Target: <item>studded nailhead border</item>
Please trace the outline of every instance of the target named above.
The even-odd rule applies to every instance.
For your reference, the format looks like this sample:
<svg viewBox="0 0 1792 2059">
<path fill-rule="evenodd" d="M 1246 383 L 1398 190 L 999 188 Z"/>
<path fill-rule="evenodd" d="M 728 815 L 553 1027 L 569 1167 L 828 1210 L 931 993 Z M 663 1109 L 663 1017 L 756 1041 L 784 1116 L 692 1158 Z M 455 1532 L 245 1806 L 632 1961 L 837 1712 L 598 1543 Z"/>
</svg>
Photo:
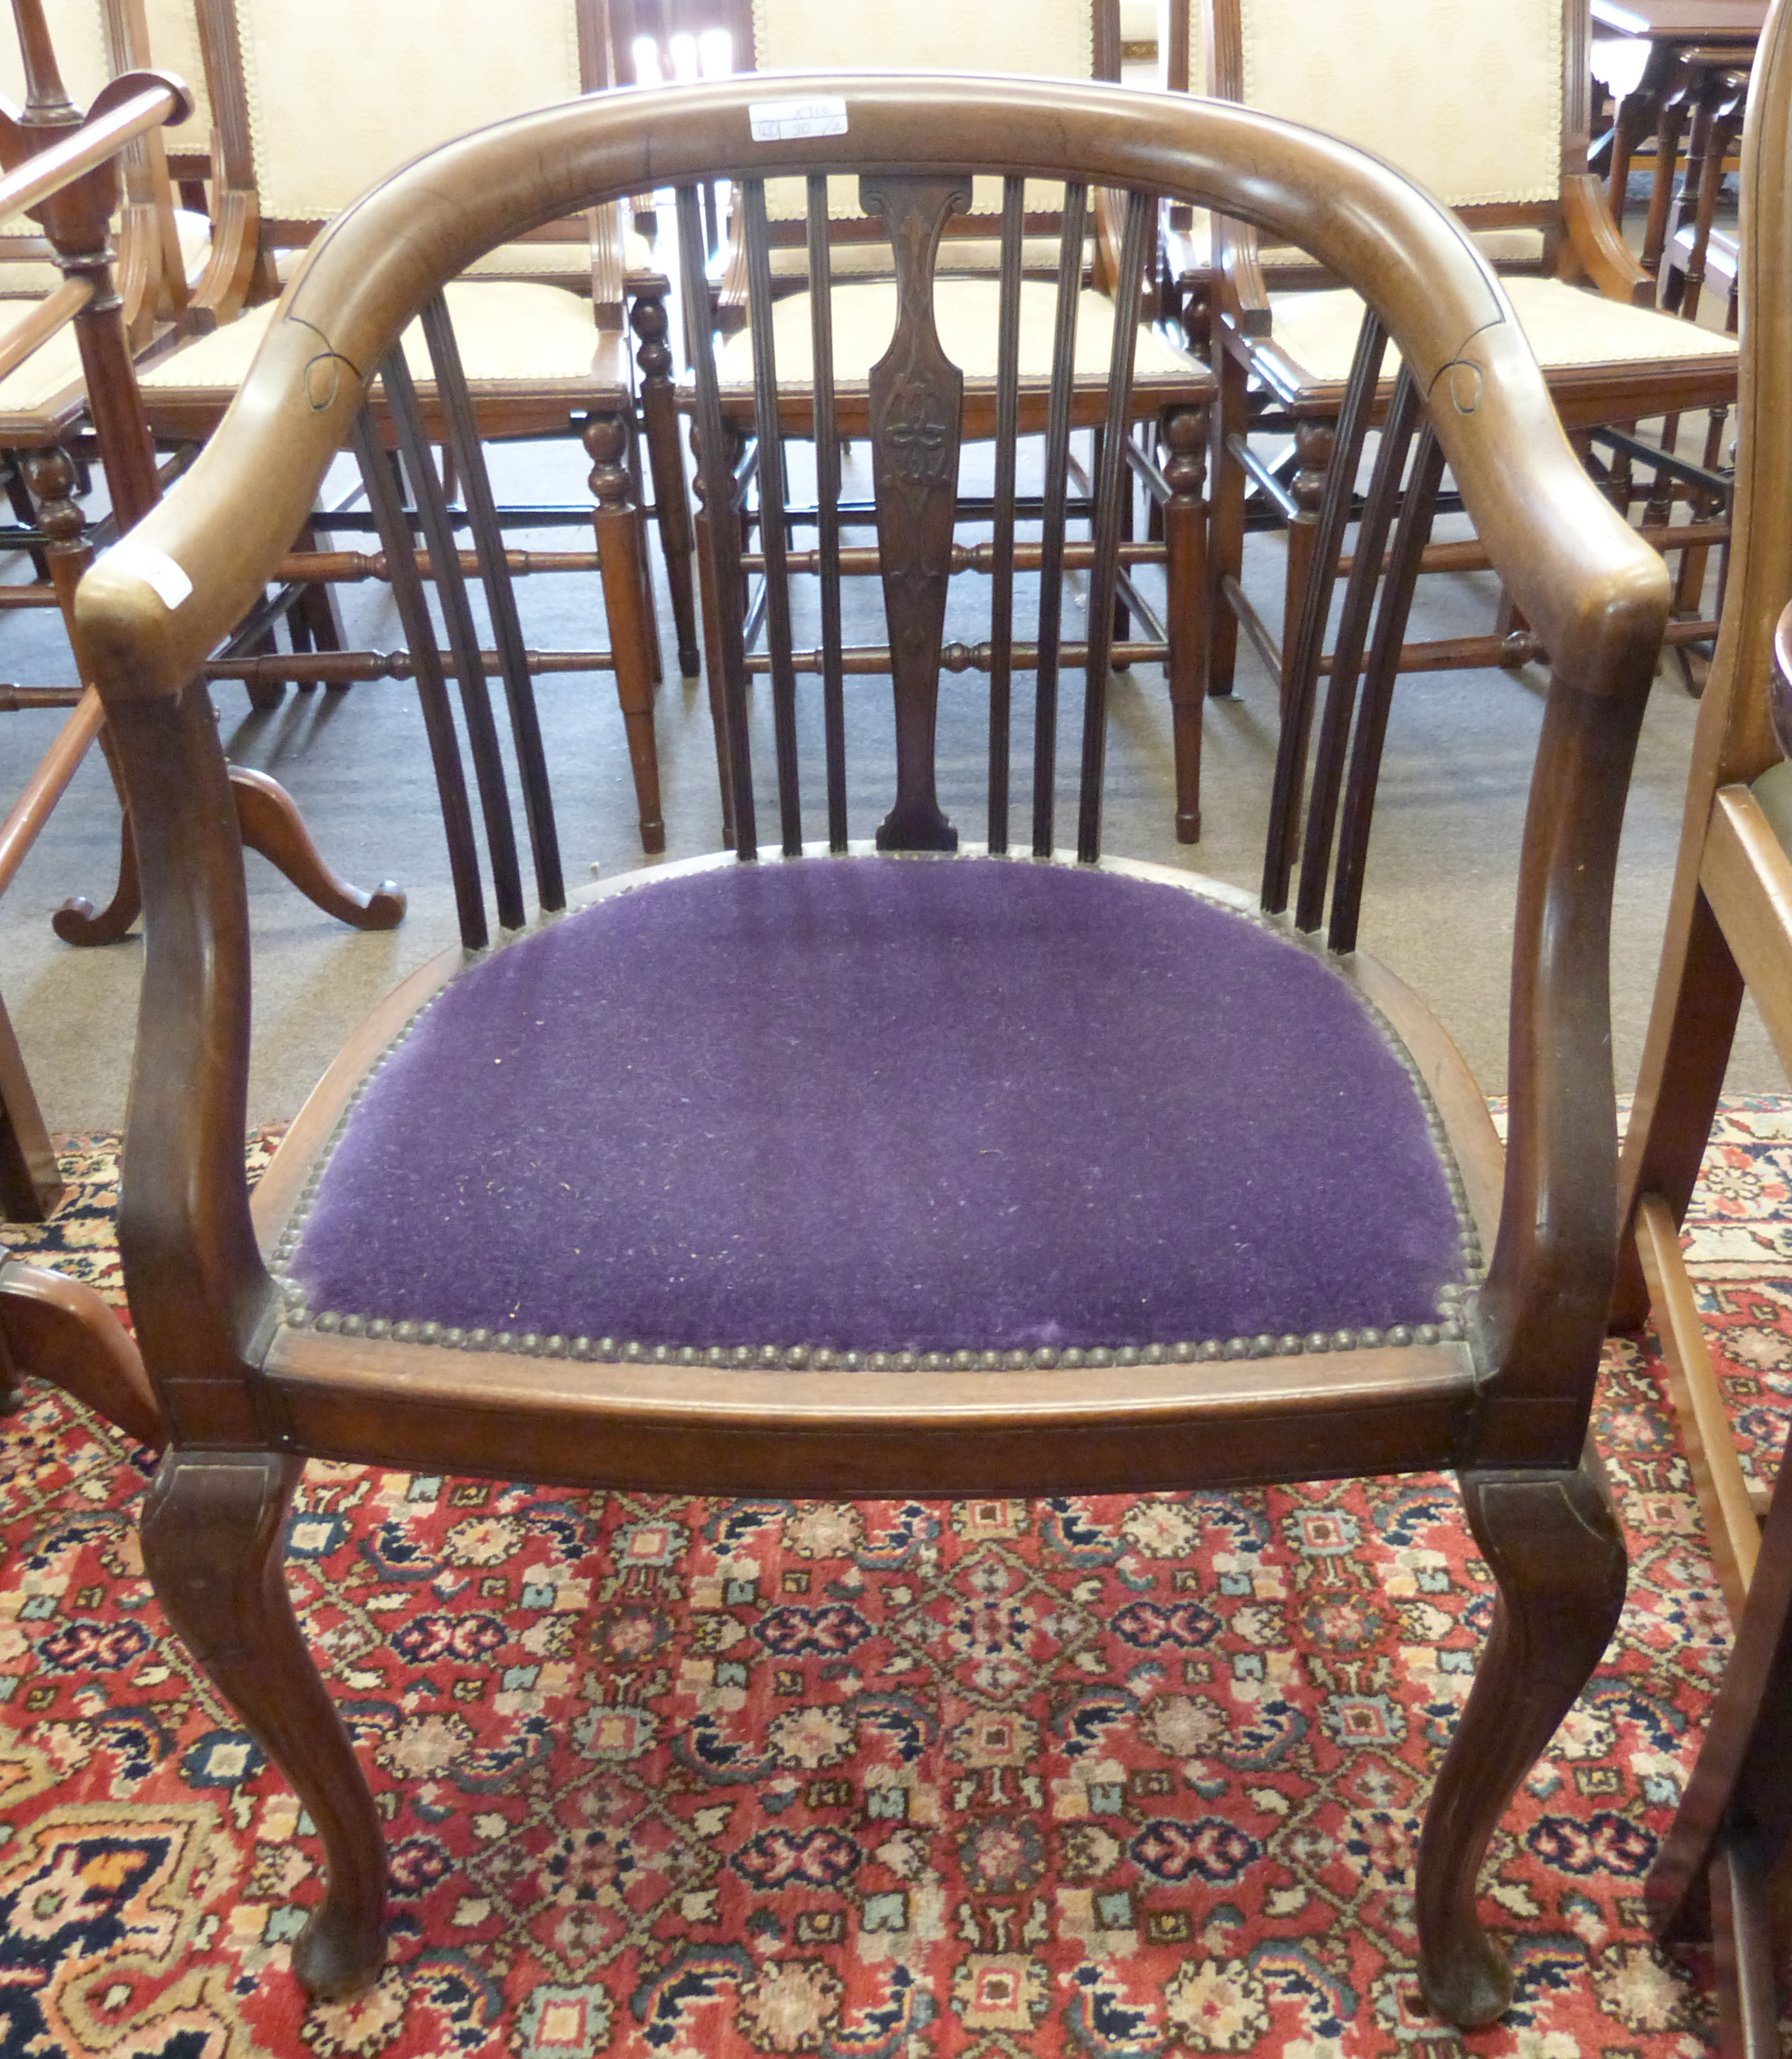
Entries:
<svg viewBox="0 0 1792 2059">
<path fill-rule="evenodd" d="M 1484 1276 L 1483 1253 L 1463 1181 L 1427 1081 L 1391 1022 L 1359 988 L 1352 992 L 1416 1090 L 1457 1218 L 1463 1280 L 1440 1289 L 1438 1320 L 1421 1324 L 1248 1336 L 1116 1348 L 962 1350 L 950 1352 L 856 1352 L 818 1347 L 741 1344 L 675 1347 L 623 1339 L 469 1328 L 336 1310 L 309 1311 L 303 1288 L 287 1274 L 323 1179 L 366 1091 L 444 992 L 444 986 L 409 1018 L 358 1083 L 306 1181 L 275 1248 L 270 1268 L 281 1286 L 282 1325 L 330 1335 L 548 1359 L 741 1370 L 923 1372 L 1066 1368 L 1209 1362 L 1459 1342 L 1469 1334 L 1475 1296 Z M 1218 904 L 1231 912 L 1330 963 L 1322 947 L 1260 914 Z"/>
</svg>

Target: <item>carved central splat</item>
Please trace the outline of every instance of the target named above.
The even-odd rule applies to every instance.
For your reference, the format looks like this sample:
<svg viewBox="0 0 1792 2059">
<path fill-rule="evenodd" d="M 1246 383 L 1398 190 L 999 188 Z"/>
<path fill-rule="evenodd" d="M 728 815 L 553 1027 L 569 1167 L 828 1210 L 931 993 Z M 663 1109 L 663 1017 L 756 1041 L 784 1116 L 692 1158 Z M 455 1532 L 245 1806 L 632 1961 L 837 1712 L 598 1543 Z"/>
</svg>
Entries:
<svg viewBox="0 0 1792 2059">
<path fill-rule="evenodd" d="M 958 489 L 963 374 L 945 356 L 934 324 L 933 271 L 941 233 L 949 215 L 970 209 L 971 189 L 963 179 L 869 175 L 860 181 L 862 205 L 885 217 L 892 240 L 898 293 L 898 320 L 889 348 L 869 375 L 873 472 L 879 548 L 894 679 L 898 779 L 895 805 L 876 834 L 879 850 L 955 850 L 958 834 L 938 807 L 935 783 L 935 729 L 942 646 Z"/>
</svg>

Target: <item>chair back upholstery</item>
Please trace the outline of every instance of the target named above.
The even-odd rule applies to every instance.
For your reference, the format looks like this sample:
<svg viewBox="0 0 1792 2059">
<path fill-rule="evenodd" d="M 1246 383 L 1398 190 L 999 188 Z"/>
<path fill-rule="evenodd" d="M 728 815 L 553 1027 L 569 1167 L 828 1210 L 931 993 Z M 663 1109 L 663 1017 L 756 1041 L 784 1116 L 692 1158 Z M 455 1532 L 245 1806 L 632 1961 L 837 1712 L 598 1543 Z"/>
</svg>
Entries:
<svg viewBox="0 0 1792 2059">
<path fill-rule="evenodd" d="M 178 75 L 194 97 L 194 112 L 188 120 L 169 132 L 177 146 L 208 153 L 213 119 L 196 0 L 107 0 L 107 4 L 121 6 L 128 23 L 140 7 L 148 57 L 145 62 Z"/>
<path fill-rule="evenodd" d="M 208 149 L 209 112 L 190 0 L 41 0 L 42 18 L 63 88 L 77 109 L 87 109 L 108 81 L 130 70 L 159 66 L 182 78 L 193 98 L 193 112 L 169 129 L 138 138 L 121 155 L 125 211 L 121 245 L 136 240 L 134 253 L 121 248 L 120 281 L 132 309 L 131 330 L 141 344 L 155 315 L 172 315 L 185 301 L 187 262 L 181 247 L 184 236 L 201 249 L 207 229 L 201 217 L 189 217 L 185 229 L 177 228 L 165 159 L 169 138 Z M 62 275 L 45 257 L 38 223 L 23 214 L 0 223 L 0 238 L 9 245 L 0 272 L 0 296 L 34 300 L 54 291 Z M 30 94 L 21 46 L 17 38 L 0 33 L 0 94 L 24 109 Z"/>
<path fill-rule="evenodd" d="M 1208 24 L 1213 89 L 1266 113 L 1312 123 L 1386 158 L 1456 209 L 1555 211 L 1564 168 L 1564 142 L 1572 137 L 1585 152 L 1585 0 L 1518 0 L 1490 9 L 1462 0 L 1363 0 L 1350 7 L 1311 6 L 1300 0 L 1210 0 Z"/>
<path fill-rule="evenodd" d="M 1098 0 L 1037 0 L 1023 8 L 966 8 L 952 0 L 919 0 L 914 6 L 839 5 L 827 0 L 751 0 L 749 68 L 761 70 L 856 66 L 980 74 L 1028 73 L 1072 79 L 1117 76 L 1119 41 L 1117 8 Z"/>
<path fill-rule="evenodd" d="M 263 220 L 287 241 L 304 241 L 313 228 L 400 165 L 456 136 L 608 82 L 594 0 L 518 0 L 496 8 L 484 0 L 324 0 L 297 10 L 280 0 L 199 0 L 210 86 L 223 133 L 229 182 L 257 190 Z"/>
<path fill-rule="evenodd" d="M 110 77 L 104 0 L 46 0 L 45 17 L 64 86 L 71 100 L 79 107 L 87 106 Z M 14 259 L 0 267 L 0 293 L 10 297 L 35 297 L 53 290 L 59 276 L 50 261 L 41 256 Z M 0 92 L 17 108 L 25 107 L 28 90 L 22 56 L 17 38 L 9 31 L 0 31 Z M 30 217 L 21 213 L 0 222 L 0 236 L 31 239 L 41 253 L 41 230 Z"/>
<path fill-rule="evenodd" d="M 43 14 L 64 82 L 71 99 L 84 107 L 112 75 L 108 57 L 105 0 L 44 0 Z M 16 37 L 10 32 L 0 36 L 0 91 L 17 106 L 23 106 L 27 90 L 23 62 Z"/>
<path fill-rule="evenodd" d="M 827 0 L 735 0 L 739 68 L 761 71 L 844 66 L 1110 81 L 1118 80 L 1121 45 L 1118 0 L 1042 0 L 1037 5 L 966 9 L 950 0 L 922 0 L 914 7 L 892 8 L 867 0 L 830 6 Z M 767 216 L 774 221 L 801 220 L 806 209 L 800 191 L 789 182 L 773 182 L 767 191 Z M 830 191 L 830 211 L 836 219 L 852 221 L 861 216 L 850 181 L 840 181 Z M 999 187 L 986 179 L 976 189 L 972 214 L 985 218 L 1000 211 Z M 1060 196 L 1038 186 L 1027 196 L 1029 213 L 1056 210 Z"/>
<path fill-rule="evenodd" d="M 66 89 L 78 105 L 86 106 L 110 78 L 125 70 L 152 65 L 179 76 L 194 97 L 194 113 L 165 133 L 177 145 L 205 149 L 211 119 L 202 53 L 193 0 L 45 0 L 44 14 Z M 0 34 L 0 93 L 22 106 L 27 92 L 23 66 L 14 37 Z"/>
</svg>

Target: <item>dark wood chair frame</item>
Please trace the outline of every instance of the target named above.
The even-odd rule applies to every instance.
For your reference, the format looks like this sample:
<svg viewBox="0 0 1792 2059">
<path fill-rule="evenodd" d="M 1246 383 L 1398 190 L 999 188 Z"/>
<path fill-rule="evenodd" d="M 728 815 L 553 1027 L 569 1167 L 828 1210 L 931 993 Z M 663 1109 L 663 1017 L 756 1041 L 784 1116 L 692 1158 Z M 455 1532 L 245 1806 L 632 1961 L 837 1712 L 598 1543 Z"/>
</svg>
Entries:
<svg viewBox="0 0 1792 2059">
<path fill-rule="evenodd" d="M 1638 1328 L 1653 1306 L 1714 1563 L 1736 1627 L 1736 1639 L 1684 1796 L 1647 1885 L 1651 1922 L 1663 1942 L 1712 1942 L 1725 2059 L 1762 2059 L 1781 2050 L 1774 1978 L 1792 1871 L 1792 1469 L 1783 1456 L 1763 1527 L 1742 1476 L 1679 1245 L 1679 1231 L 1700 1171 L 1745 990 L 1753 994 L 1783 1062 L 1792 1065 L 1792 864 L 1750 785 L 1782 759 L 1792 719 L 1792 169 L 1785 127 L 1792 104 L 1792 50 L 1776 26 L 1758 53 L 1743 160 L 1737 530 L 1718 646 L 1701 705 L 1676 874 L 1653 1008 L 1620 1169 L 1621 1260 L 1611 1314 L 1615 1328 Z"/>
<path fill-rule="evenodd" d="M 1606 991 L 1610 891 L 1630 763 L 1669 604 L 1665 570 L 1586 478 L 1495 280 L 1448 217 L 1387 168 L 1344 146 L 1232 107 L 1038 81 L 982 81 L 976 156 L 967 164 L 961 82 L 935 75 L 795 77 L 787 90 L 845 101 L 848 136 L 755 144 L 746 117 L 753 81 L 611 97 L 509 122 L 432 154 L 335 221 L 285 300 L 231 418 L 132 541 L 187 568 L 195 590 L 171 610 L 124 554 L 97 564 L 78 596 L 81 638 L 113 723 L 141 837 L 149 930 L 119 1229 L 132 1309 L 169 1433 L 143 1521 L 145 1559 L 164 1608 L 213 1680 L 295 1783 L 325 1842 L 329 1886 L 293 1956 L 315 1993 L 346 1994 L 373 1978 L 384 1954 L 381 1830 L 360 1768 L 294 1620 L 281 1575 L 282 1522 L 307 1454 L 621 1488 L 840 1495 L 1186 1488 L 1452 1466 L 1499 1590 L 1492 1633 L 1428 1813 L 1416 1871 L 1421 1978 L 1434 2006 L 1463 2024 L 1491 2021 L 1510 1998 L 1510 1976 L 1475 1914 L 1475 1874 L 1499 1816 L 1603 1650 L 1623 1595 L 1624 1547 L 1587 1428 L 1613 1266 L 1615 1139 Z M 1490 1267 L 1471 1317 L 1396 1349 L 1104 1353 L 1073 1366 L 1049 1352 L 906 1368 L 722 1364 L 693 1352 L 648 1364 L 563 1338 L 532 1357 L 318 1328 L 281 1295 L 273 1242 L 359 1071 L 461 959 L 456 952 L 401 988 L 312 1100 L 249 1205 L 241 1153 L 249 1006 L 245 890 L 221 755 L 194 673 L 289 548 L 333 452 L 356 436 L 361 380 L 306 396 L 318 328 L 352 365 L 394 367 L 402 329 L 473 256 L 532 221 L 621 193 L 676 186 L 687 284 L 704 276 L 699 186 L 866 167 L 902 236 L 901 344 L 878 376 L 914 375 L 956 448 L 955 385 L 929 317 L 929 240 L 973 170 L 1124 191 L 1121 289 L 1141 278 L 1158 197 L 1225 209 L 1313 250 L 1361 289 L 1372 310 L 1352 408 L 1366 408 L 1385 328 L 1436 410 L 1420 428 L 1420 501 L 1447 457 L 1495 560 L 1555 655 L 1519 887 L 1513 956 L 1511 1143 L 1503 1161 L 1483 1102 L 1446 1038 L 1396 981 L 1354 954 L 1338 965 L 1400 1024 L 1453 1136 Z M 914 472 L 903 408 L 873 410 L 882 541 L 898 692 L 896 801 L 879 842 L 937 850 L 950 839 L 933 782 L 933 715 L 955 483 L 944 465 Z M 1113 434 L 1097 484 L 1077 856 L 1099 854 L 1106 680 L 1124 467 Z M 724 701 L 741 862 L 757 858 L 742 611 L 726 615 Z M 772 618 L 780 843 L 799 850 L 787 623 Z M 698 407 L 711 498 L 725 492 L 714 367 L 699 358 Z M 1013 367 L 1021 253 L 1010 234 L 1002 269 L 1006 363 Z M 776 375 L 762 356 L 759 432 L 775 477 Z M 1068 448 L 1071 342 L 1060 333 L 1055 383 L 1059 450 Z M 1479 405 L 1461 412 L 1440 373 L 1468 358 L 1479 372 Z M 1120 323 L 1108 418 L 1125 410 L 1132 329 Z M 1057 668 L 1006 631 L 1007 661 L 1049 684 Z M 828 720 L 830 842 L 843 771 Z M 1009 378 L 998 445 L 1013 450 L 1017 382 Z M 841 569 L 823 536 L 823 615 Z M 1410 261 L 1378 270 L 1364 251 L 1392 246 Z"/>
</svg>

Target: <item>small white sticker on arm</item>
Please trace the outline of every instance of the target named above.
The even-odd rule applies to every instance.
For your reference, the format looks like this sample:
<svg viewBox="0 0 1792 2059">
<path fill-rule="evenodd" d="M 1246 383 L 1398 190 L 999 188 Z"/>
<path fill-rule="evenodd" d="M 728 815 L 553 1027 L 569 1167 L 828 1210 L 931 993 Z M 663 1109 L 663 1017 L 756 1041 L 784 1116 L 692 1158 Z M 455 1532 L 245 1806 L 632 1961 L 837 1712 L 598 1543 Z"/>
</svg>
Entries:
<svg viewBox="0 0 1792 2059">
<path fill-rule="evenodd" d="M 148 544 L 128 537 L 103 554 L 99 562 L 141 579 L 149 585 L 170 612 L 177 610 L 193 590 L 191 579 L 173 558 Z"/>
<path fill-rule="evenodd" d="M 808 137 L 846 134 L 848 125 L 845 99 L 836 96 L 792 98 L 749 103 L 751 134 L 756 141 L 788 141 Z"/>
</svg>

